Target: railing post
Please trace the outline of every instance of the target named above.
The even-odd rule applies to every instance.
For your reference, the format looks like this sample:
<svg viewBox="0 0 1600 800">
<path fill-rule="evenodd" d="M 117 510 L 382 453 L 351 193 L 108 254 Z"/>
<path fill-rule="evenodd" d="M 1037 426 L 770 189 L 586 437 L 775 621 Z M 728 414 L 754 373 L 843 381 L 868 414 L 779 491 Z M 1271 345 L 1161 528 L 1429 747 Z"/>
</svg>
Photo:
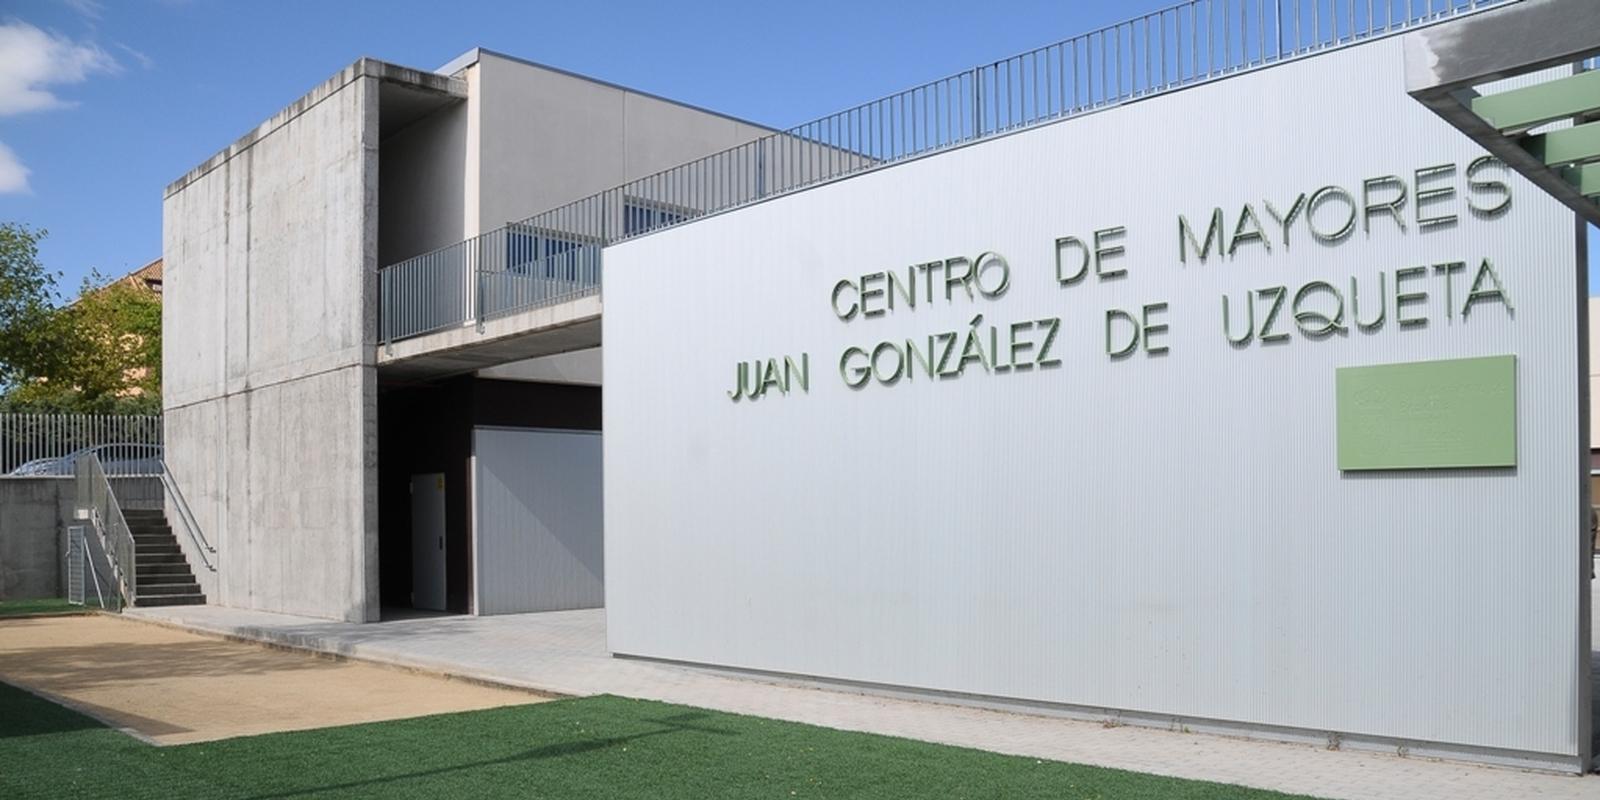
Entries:
<svg viewBox="0 0 1600 800">
<path fill-rule="evenodd" d="M 983 117 L 983 99 L 981 78 L 982 72 L 982 67 L 975 67 L 971 72 L 973 112 L 973 139 L 981 138 L 984 130 Z"/>
<path fill-rule="evenodd" d="M 393 351 L 393 330 L 392 319 L 394 311 L 394 295 L 392 274 L 385 270 L 380 269 L 378 275 L 380 300 L 378 312 L 379 336 L 385 347 L 386 353 L 392 355 Z"/>
<path fill-rule="evenodd" d="M 462 263 L 461 289 L 465 296 L 463 300 L 465 317 L 462 323 L 473 322 L 478 332 L 482 330 L 480 321 L 482 297 L 482 272 L 484 268 L 485 250 L 492 245 L 487 238 L 480 234 L 463 253 Z"/>
<path fill-rule="evenodd" d="M 757 199 L 764 197 L 766 193 L 766 142 L 768 137 L 764 137 L 755 141 L 756 146 L 755 163 L 755 176 L 756 180 L 755 195 Z"/>
</svg>

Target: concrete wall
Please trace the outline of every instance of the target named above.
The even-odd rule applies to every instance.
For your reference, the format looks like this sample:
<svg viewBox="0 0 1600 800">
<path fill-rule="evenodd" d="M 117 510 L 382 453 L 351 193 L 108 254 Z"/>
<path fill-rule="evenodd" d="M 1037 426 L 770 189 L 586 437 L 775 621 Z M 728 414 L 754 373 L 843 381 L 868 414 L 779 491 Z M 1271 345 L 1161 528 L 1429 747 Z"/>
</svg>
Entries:
<svg viewBox="0 0 1600 800">
<path fill-rule="evenodd" d="M 1216 81 L 865 174 L 607 248 L 604 319 L 606 583 L 609 645 L 617 653 L 1042 703 L 1079 713 L 1226 730 L 1240 726 L 1364 746 L 1581 768 L 1587 751 L 1588 591 L 1582 392 L 1583 277 L 1574 213 L 1502 166 L 1482 171 L 1508 186 L 1513 202 L 1501 215 L 1471 212 L 1499 200 L 1470 188 L 1463 172 L 1483 151 L 1405 94 L 1399 40 L 1385 39 Z M 1516 468 L 1340 470 L 1336 376 L 1341 367 L 1514 354 L 1516 410 L 1493 423 L 1514 426 Z M 829 307 L 837 281 L 988 251 L 1010 260 L 1010 288 L 994 299 L 938 289 L 844 321 Z M 1391 174 L 1408 186 L 1403 227 L 1382 214 L 1329 242 L 1306 230 L 1338 231 L 1347 205 L 1325 202 L 1293 222 L 1287 243 L 1270 213 L 1332 184 L 1360 198 L 1364 180 Z M 1229 255 L 1179 257 L 1179 214 L 1201 227 L 1219 206 L 1230 236 L 1247 202 L 1271 242 L 1243 239 Z M 809 354 L 810 383 L 749 401 L 729 399 L 739 362 Z M 1058 283 L 1055 241 L 1123 225 L 1103 277 Z M 1161 351 L 1111 357 L 1106 346 L 1108 309 L 1138 314 L 1149 303 Z M 963 371 L 932 378 L 911 356 L 897 381 L 895 351 L 912 341 L 924 355 L 948 333 Z M 1461 305 L 1486 258 L 1512 301 Z M 1311 336 L 1299 311 L 1330 312 L 1333 291 L 1341 297 L 1343 331 Z M 1415 170 L 1454 164 L 1427 184 L 1450 190 L 1416 213 Z M 879 379 L 850 389 L 854 369 L 883 343 Z M 1045 344 L 1035 320 L 1059 320 L 1049 365 L 1030 366 Z M 1229 343 L 1250 322 L 1259 331 L 1275 313 L 1272 338 Z M 1290 297 L 1273 313 L 1257 292 L 1281 285 Z M 1010 364 L 1018 322 L 1025 369 Z M 1417 225 L 1433 213 L 1457 215 L 1450 224 Z M 1428 265 L 1397 290 L 1397 271 Z M 1434 440 L 1479 435 L 1471 424 Z"/>
<path fill-rule="evenodd" d="M 65 588 L 63 584 L 65 541 L 65 527 L 72 518 L 74 486 L 71 478 L 9 478 L 0 478 L 0 600 L 10 600 L 63 597 Z"/>
<path fill-rule="evenodd" d="M 200 523 L 220 554 L 218 574 L 195 570 L 209 599 L 222 605 L 351 620 L 377 617 L 375 376 L 374 369 L 378 102 L 374 62 L 361 61 L 341 73 L 167 189 L 164 207 L 165 296 L 163 326 L 167 458 Z"/>
<path fill-rule="evenodd" d="M 471 234 L 466 233 L 466 195 L 477 187 L 467 182 L 468 104 L 457 101 L 383 139 L 380 148 L 380 185 L 379 264 L 390 264 L 461 241 Z"/>
<path fill-rule="evenodd" d="M 477 232 L 497 227 L 770 133 L 769 129 L 699 109 L 481 50 L 475 75 L 466 76 L 473 86 L 471 104 L 479 137 L 477 154 L 480 195 L 477 208 Z"/>
<path fill-rule="evenodd" d="M 0 478 L 0 600 L 65 597 L 65 561 L 67 527 L 75 524 L 76 492 L 74 480 L 68 477 Z M 160 479 L 152 477 L 115 477 L 110 479 L 114 495 L 122 509 L 162 508 L 164 498 Z M 180 525 L 173 526 L 180 539 L 186 535 Z"/>
<path fill-rule="evenodd" d="M 477 375 L 481 378 L 601 386 L 602 382 L 602 348 L 596 347 L 507 363 L 477 371 Z"/>
<path fill-rule="evenodd" d="M 218 574 L 199 574 L 208 598 L 224 605 L 355 620 L 376 619 L 379 605 L 374 271 L 380 262 L 405 258 L 757 136 L 765 131 L 746 123 L 494 54 L 480 53 L 463 61 L 452 79 L 362 59 L 169 187 L 164 207 L 166 275 L 164 322 L 168 459 L 220 559 Z"/>
</svg>

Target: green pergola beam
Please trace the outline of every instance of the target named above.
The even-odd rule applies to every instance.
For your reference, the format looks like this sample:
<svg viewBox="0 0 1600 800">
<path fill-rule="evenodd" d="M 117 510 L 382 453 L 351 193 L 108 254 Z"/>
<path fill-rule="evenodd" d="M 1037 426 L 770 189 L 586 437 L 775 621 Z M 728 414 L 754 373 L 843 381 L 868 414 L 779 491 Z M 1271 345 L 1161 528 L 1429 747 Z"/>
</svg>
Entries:
<svg viewBox="0 0 1600 800">
<path fill-rule="evenodd" d="M 1592 198 L 1600 197 L 1600 163 L 1591 163 L 1562 170 L 1562 174 L 1565 179 L 1576 187 L 1579 193 Z"/>
<path fill-rule="evenodd" d="M 1547 166 L 1557 166 L 1584 162 L 1600 158 L 1600 122 L 1593 122 L 1566 129 L 1529 137 L 1523 143 L 1525 149 Z"/>
<path fill-rule="evenodd" d="M 1470 109 L 1502 132 L 1516 132 L 1555 120 L 1567 118 L 1600 110 L 1600 71 L 1590 71 L 1530 86 L 1475 98 L 1470 103 Z"/>
</svg>

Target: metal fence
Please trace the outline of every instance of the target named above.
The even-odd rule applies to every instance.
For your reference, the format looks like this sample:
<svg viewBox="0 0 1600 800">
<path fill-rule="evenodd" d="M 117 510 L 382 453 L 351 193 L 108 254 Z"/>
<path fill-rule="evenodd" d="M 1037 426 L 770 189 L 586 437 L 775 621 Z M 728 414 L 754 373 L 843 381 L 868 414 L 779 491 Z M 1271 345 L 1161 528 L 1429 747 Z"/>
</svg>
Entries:
<svg viewBox="0 0 1600 800">
<path fill-rule="evenodd" d="M 380 339 L 386 342 L 491 319 L 598 292 L 600 284 L 600 249 L 604 242 L 604 201 L 598 197 L 565 206 L 548 218 L 512 224 L 380 271 Z"/>
<path fill-rule="evenodd" d="M 94 453 L 108 475 L 161 475 L 163 435 L 162 420 L 159 415 L 133 416 L 79 414 L 34 414 L 0 413 L 0 476 L 70 476 L 74 474 L 74 463 L 88 453 Z"/>
<path fill-rule="evenodd" d="M 75 525 L 68 528 L 67 551 L 65 555 L 66 577 L 66 598 L 69 603 L 115 611 L 121 610 L 125 605 L 120 585 L 114 581 L 116 572 L 105 555 L 103 544 L 91 525 Z"/>
<path fill-rule="evenodd" d="M 102 464 L 92 454 L 74 461 L 70 474 L 74 477 L 77 507 L 88 512 L 88 520 L 96 541 L 106 557 L 110 571 L 109 577 L 120 589 L 123 603 L 132 603 L 137 596 L 136 544 Z"/>
<path fill-rule="evenodd" d="M 912 88 L 640 179 L 381 270 L 381 340 L 388 342 L 598 290 L 600 275 L 599 248 L 708 215 L 867 170 L 1025 128 L 1416 27 L 1512 0 L 1193 0 Z M 530 290 L 520 280 L 549 280 L 562 269 L 546 261 L 576 248 L 594 248 L 568 282 Z"/>
</svg>

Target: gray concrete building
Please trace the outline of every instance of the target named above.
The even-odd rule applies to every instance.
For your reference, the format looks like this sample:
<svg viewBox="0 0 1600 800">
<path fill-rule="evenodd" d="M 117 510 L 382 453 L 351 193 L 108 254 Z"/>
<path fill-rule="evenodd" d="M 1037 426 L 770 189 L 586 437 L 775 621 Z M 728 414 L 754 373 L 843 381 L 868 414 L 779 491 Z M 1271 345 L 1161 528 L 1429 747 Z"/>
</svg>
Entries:
<svg viewBox="0 0 1600 800">
<path fill-rule="evenodd" d="M 392 377 L 380 368 L 378 268 L 463 241 L 518 219 L 770 133 L 755 124 L 489 51 L 473 50 L 432 73 L 361 58 L 166 188 L 164 206 L 166 289 L 164 372 L 168 457 L 200 524 L 220 552 L 219 569 L 201 576 L 206 597 L 222 605 L 351 620 L 377 620 L 385 598 L 383 562 L 391 565 L 389 601 L 409 606 L 407 471 L 389 488 L 380 480 L 380 410 L 393 406 L 383 423 L 394 430 L 381 456 L 403 471 L 414 461 L 445 480 L 451 577 L 445 609 L 470 610 L 465 462 L 474 402 L 499 424 L 598 429 L 598 324 L 578 330 L 554 348 L 569 354 L 549 363 L 503 362 L 488 380 L 454 363 Z M 435 424 L 449 408 L 468 426 L 442 434 Z M 387 524 L 396 543 L 379 547 Z M 467 297 L 440 286 L 435 297 Z M 386 493 L 395 518 L 384 519 Z"/>
</svg>

